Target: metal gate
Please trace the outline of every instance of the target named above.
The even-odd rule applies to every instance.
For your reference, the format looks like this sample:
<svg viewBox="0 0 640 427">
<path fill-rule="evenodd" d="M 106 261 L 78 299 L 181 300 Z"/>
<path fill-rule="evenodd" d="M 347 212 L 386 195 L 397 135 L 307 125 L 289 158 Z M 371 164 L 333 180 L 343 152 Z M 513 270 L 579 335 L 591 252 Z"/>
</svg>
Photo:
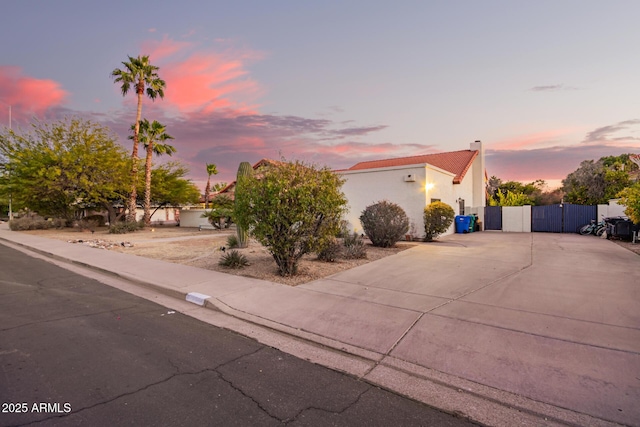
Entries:
<svg viewBox="0 0 640 427">
<path fill-rule="evenodd" d="M 589 205 L 578 205 L 565 203 L 545 206 L 531 206 L 531 231 L 536 232 L 575 233 L 579 227 L 597 219 L 597 206 Z M 502 207 L 498 206 L 487 206 L 485 209 L 485 219 L 484 230 L 502 230 Z"/>
<path fill-rule="evenodd" d="M 532 206 L 532 232 L 539 232 L 575 233 L 580 226 L 587 224 L 593 219 L 596 219 L 597 213 L 597 206 L 591 206 L 568 204 L 560 204 L 544 206 Z"/>
<path fill-rule="evenodd" d="M 593 205 L 584 205 L 564 204 L 564 232 L 571 233 L 575 232 L 583 225 L 590 223 L 591 220 L 597 220 L 597 206 Z"/>
<path fill-rule="evenodd" d="M 546 206 L 532 206 L 531 211 L 531 230 L 534 232 L 556 232 L 558 233 L 563 232 L 563 209 L 561 205 L 550 205 Z"/>
<path fill-rule="evenodd" d="M 485 209 L 485 215 L 484 222 L 485 220 L 484 229 L 487 230 L 502 230 L 502 206 L 486 206 Z"/>
</svg>

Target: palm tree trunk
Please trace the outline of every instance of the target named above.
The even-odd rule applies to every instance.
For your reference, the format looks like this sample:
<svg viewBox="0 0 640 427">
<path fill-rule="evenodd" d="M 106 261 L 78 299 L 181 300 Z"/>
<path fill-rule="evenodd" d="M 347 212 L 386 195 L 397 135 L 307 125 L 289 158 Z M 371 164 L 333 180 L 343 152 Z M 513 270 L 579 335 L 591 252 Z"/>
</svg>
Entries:
<svg viewBox="0 0 640 427">
<path fill-rule="evenodd" d="M 132 187 L 128 205 L 128 210 L 127 221 L 132 222 L 136 221 L 137 198 L 138 156 L 138 152 L 139 132 L 142 107 L 142 100 L 144 92 L 144 81 L 141 80 L 137 85 L 137 93 L 138 99 L 136 119 L 133 138 L 132 163 L 131 175 Z"/>
<path fill-rule="evenodd" d="M 150 201 L 151 197 L 151 171 L 152 165 L 153 145 L 153 141 L 149 141 L 147 145 L 146 157 L 145 166 L 145 181 L 144 204 L 144 221 L 146 227 L 151 225 Z"/>
<path fill-rule="evenodd" d="M 209 205 L 210 186 L 210 174 L 205 188 L 205 209 L 208 209 Z"/>
</svg>

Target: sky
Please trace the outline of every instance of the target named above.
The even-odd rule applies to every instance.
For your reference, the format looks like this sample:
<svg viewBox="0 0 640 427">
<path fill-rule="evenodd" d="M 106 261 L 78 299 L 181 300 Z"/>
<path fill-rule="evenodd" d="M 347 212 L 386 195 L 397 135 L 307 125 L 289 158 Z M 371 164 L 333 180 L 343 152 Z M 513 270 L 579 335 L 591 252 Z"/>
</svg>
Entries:
<svg viewBox="0 0 640 427">
<path fill-rule="evenodd" d="M 142 116 L 165 124 L 178 153 L 154 161 L 178 160 L 190 169 L 189 177 L 203 190 L 207 179 L 205 163 L 216 163 L 219 172 L 211 182 L 233 182 L 240 161 L 254 163 L 263 158 L 300 160 L 337 170 L 364 161 L 468 149 L 471 142 L 481 140 L 485 148 L 487 175 L 524 182 L 545 179 L 553 189 L 584 160 L 640 151 L 640 33 L 638 1 L 542 0 L 530 1 L 423 1 L 329 0 L 315 1 L 113 0 L 108 2 L 80 0 L 2 1 L 0 20 L 0 125 L 11 122 L 12 129 L 27 129 L 33 120 L 49 121 L 71 116 L 86 118 L 110 127 L 130 151 L 129 128 L 135 120 L 136 98 L 132 92 L 124 96 L 109 74 L 130 56 L 148 55 L 166 84 L 165 99 L 144 99 Z"/>
</svg>

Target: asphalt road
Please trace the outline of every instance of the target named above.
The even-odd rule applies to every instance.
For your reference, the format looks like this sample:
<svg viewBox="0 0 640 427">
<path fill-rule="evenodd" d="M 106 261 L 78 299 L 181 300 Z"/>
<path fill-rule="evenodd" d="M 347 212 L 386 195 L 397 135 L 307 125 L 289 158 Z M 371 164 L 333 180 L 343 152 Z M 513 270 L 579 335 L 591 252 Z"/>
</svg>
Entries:
<svg viewBox="0 0 640 427">
<path fill-rule="evenodd" d="M 0 244 L 0 425 L 93 426 L 149 425 L 166 426 L 182 425 L 267 426 L 273 425 L 344 426 L 462 426 L 470 423 L 345 375 L 291 356 L 247 338 L 194 319 L 14 250 Z"/>
</svg>

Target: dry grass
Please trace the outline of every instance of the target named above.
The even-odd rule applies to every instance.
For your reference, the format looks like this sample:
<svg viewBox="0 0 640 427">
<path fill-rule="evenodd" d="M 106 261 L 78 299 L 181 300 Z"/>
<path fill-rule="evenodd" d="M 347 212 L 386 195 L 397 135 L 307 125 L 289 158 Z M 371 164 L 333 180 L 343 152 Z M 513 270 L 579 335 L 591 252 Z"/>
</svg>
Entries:
<svg viewBox="0 0 640 427">
<path fill-rule="evenodd" d="M 196 229 L 167 226 L 141 230 L 134 233 L 122 234 L 109 234 L 106 228 L 97 229 L 94 233 L 75 231 L 70 229 L 22 231 L 24 233 L 67 241 L 92 241 L 99 240 L 117 245 L 108 249 L 124 253 L 233 274 L 281 283 L 293 286 L 319 279 L 379 259 L 396 254 L 415 245 L 415 243 L 400 242 L 393 248 L 378 248 L 367 244 L 367 259 L 353 260 L 340 259 L 331 263 L 317 260 L 315 254 L 308 254 L 300 261 L 298 275 L 291 277 L 282 277 L 277 272 L 277 267 L 272 257 L 265 248 L 255 241 L 250 241 L 248 247 L 239 251 L 248 258 L 250 265 L 238 270 L 225 268 L 218 265 L 218 261 L 223 254 L 221 247 L 225 246 L 228 235 L 234 234 L 234 230 L 204 230 L 200 231 Z M 130 243 L 132 247 L 124 247 L 120 243 Z M 92 248 L 86 250 L 102 250 Z"/>
</svg>

